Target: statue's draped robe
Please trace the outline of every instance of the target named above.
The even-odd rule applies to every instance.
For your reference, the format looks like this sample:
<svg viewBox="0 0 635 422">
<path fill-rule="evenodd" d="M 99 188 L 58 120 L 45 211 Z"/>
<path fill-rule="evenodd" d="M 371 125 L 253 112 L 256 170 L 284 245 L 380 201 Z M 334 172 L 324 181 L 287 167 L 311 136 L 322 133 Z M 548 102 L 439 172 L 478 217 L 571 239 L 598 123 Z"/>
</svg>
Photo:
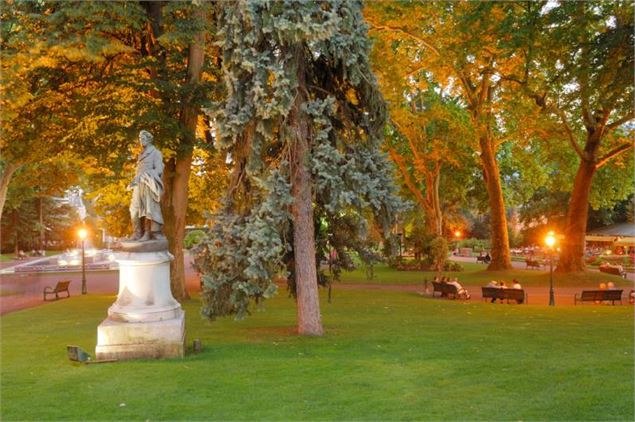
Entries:
<svg viewBox="0 0 635 422">
<path fill-rule="evenodd" d="M 144 217 L 160 224 L 164 224 L 160 206 L 160 199 L 164 191 L 162 176 L 164 167 L 161 153 L 151 143 L 139 155 L 135 179 L 136 183 L 134 187 L 130 207 L 130 212 L 133 219 Z"/>
</svg>

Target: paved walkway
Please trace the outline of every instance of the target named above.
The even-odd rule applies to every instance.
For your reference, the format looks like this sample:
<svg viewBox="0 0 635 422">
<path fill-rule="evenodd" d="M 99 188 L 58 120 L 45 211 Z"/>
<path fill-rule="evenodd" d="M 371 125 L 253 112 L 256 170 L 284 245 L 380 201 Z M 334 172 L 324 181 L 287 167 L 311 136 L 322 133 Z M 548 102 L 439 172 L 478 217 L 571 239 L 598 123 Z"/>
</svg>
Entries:
<svg viewBox="0 0 635 422">
<path fill-rule="evenodd" d="M 23 309 L 47 304 L 52 302 L 44 302 L 42 292 L 46 286 L 54 287 L 57 282 L 63 280 L 71 280 L 69 288 L 71 296 L 81 295 L 82 276 L 80 272 L 58 272 L 56 273 L 13 273 L 0 275 L 0 315 Z M 119 273 L 117 269 L 108 271 L 86 271 L 86 282 L 88 294 L 117 295 L 118 291 L 118 281 Z M 186 286 L 189 292 L 197 292 L 200 288 L 199 276 L 189 264 L 186 269 Z M 21 264 L 29 261 L 20 261 Z"/>
<path fill-rule="evenodd" d="M 0 275 L 0 286 L 2 294 L 0 298 L 0 315 L 27 308 L 44 305 L 51 302 L 43 302 L 42 293 L 45 286 L 55 286 L 56 282 L 62 280 L 71 280 L 70 289 L 71 296 L 81 295 L 81 272 L 67 273 L 24 273 L 4 274 Z M 118 291 L 118 269 L 109 271 L 90 271 L 86 273 L 87 285 L 88 294 L 116 295 Z M 339 290 L 359 289 L 410 292 L 420 296 L 431 297 L 432 287 L 429 283 L 429 292 L 425 293 L 423 284 L 411 285 L 363 284 L 349 284 L 335 282 L 332 287 L 335 293 Z M 554 293 L 556 306 L 573 306 L 574 294 L 582 291 L 581 287 L 569 287 L 563 288 L 555 286 Z M 549 287 L 526 287 L 529 305 L 548 305 L 549 295 Z M 198 275 L 191 265 L 186 265 L 186 285 L 189 292 L 193 293 L 200 291 L 200 280 Z M 471 296 L 470 302 L 481 302 L 481 289 L 477 286 L 468 286 L 468 290 Z M 630 289 L 624 289 L 624 298 Z M 474 260 L 468 257 L 462 260 Z M 452 257 L 457 260 L 462 257 Z M 434 300 L 448 300 L 438 298 Z"/>
<path fill-rule="evenodd" d="M 476 263 L 476 257 L 451 256 L 453 257 L 449 258 L 454 261 L 463 262 L 467 262 Z M 516 269 L 526 269 L 526 263 L 522 261 L 512 261 L 512 266 Z M 627 272 L 627 279 L 635 281 L 635 272 Z M 589 266 L 586 270 L 593 272 L 599 272 L 599 269 Z M 549 271 L 549 266 L 543 267 L 543 271 Z M 486 264 L 480 264 L 485 268 L 486 268 Z"/>
<path fill-rule="evenodd" d="M 429 289 L 426 293 L 422 284 L 414 285 L 394 285 L 372 284 L 347 284 L 333 283 L 333 291 L 342 290 L 363 289 L 374 290 L 411 292 L 423 297 L 432 298 L 432 287 L 431 283 L 428 285 Z M 554 301 L 556 306 L 574 306 L 574 295 L 583 289 L 580 287 L 572 287 L 560 288 L 554 287 Z M 549 287 L 525 287 L 524 289 L 527 294 L 529 305 L 539 305 L 546 306 L 549 302 Z M 482 292 L 480 286 L 466 286 L 471 298 L 468 302 L 482 302 Z M 449 300 L 444 298 L 440 298 L 438 292 L 434 298 L 436 300 Z M 624 299 L 628 293 L 626 289 L 622 294 Z M 626 299 L 623 303 L 627 303 Z"/>
</svg>

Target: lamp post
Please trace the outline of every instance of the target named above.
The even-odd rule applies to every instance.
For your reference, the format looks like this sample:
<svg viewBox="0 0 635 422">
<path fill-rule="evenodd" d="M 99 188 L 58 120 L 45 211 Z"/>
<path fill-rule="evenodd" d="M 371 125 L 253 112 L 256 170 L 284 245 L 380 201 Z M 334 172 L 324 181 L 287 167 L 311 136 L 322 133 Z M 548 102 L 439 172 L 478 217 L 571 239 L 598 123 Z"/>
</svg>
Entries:
<svg viewBox="0 0 635 422">
<path fill-rule="evenodd" d="M 456 255 L 459 255 L 459 243 L 461 239 L 462 233 L 460 230 L 456 230 L 455 229 L 454 234 L 456 241 Z"/>
<path fill-rule="evenodd" d="M 82 295 L 87 294 L 86 275 L 85 270 L 85 240 L 88 234 L 86 228 L 82 228 L 78 231 L 78 235 L 81 241 L 82 263 L 82 289 L 81 291 Z"/>
<path fill-rule="evenodd" d="M 554 247 L 556 242 L 556 238 L 553 231 L 549 231 L 545 239 L 545 243 L 549 249 L 550 265 L 550 281 L 549 302 L 549 306 L 554 306 L 555 304 L 553 285 L 553 257 Z"/>
</svg>

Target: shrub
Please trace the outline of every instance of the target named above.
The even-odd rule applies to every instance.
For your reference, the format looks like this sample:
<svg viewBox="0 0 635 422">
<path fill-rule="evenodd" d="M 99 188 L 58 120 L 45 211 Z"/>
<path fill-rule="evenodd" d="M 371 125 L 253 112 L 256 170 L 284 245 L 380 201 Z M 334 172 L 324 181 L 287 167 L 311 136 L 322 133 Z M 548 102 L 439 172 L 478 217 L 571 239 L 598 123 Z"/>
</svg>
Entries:
<svg viewBox="0 0 635 422">
<path fill-rule="evenodd" d="M 460 263 L 452 261 L 446 261 L 443 266 L 443 270 L 447 272 L 459 272 L 463 271 L 463 267 Z"/>
<path fill-rule="evenodd" d="M 477 252 L 485 251 L 491 249 L 489 240 L 485 240 L 473 238 L 462 240 L 458 243 L 460 248 L 472 248 L 473 252 Z"/>
<path fill-rule="evenodd" d="M 186 249 L 190 249 L 197 245 L 205 236 L 207 234 L 202 230 L 194 230 L 187 233 L 184 239 L 184 246 Z"/>
</svg>

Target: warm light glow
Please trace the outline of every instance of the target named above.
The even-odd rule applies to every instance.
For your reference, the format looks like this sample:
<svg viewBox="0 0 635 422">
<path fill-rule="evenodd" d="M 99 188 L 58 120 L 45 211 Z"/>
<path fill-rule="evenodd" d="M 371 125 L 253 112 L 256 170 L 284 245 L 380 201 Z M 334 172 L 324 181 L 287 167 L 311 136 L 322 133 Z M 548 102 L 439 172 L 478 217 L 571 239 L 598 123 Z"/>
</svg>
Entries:
<svg viewBox="0 0 635 422">
<path fill-rule="evenodd" d="M 545 239 L 545 243 L 548 247 L 552 248 L 555 244 L 556 242 L 556 238 L 553 231 L 549 231 Z"/>
<path fill-rule="evenodd" d="M 86 229 L 82 228 L 83 229 L 79 229 L 78 234 L 79 238 L 82 240 L 86 239 L 88 233 Z"/>
<path fill-rule="evenodd" d="M 460 238 L 462 234 L 460 230 L 456 230 L 454 233 L 454 234 L 456 238 Z"/>
</svg>

